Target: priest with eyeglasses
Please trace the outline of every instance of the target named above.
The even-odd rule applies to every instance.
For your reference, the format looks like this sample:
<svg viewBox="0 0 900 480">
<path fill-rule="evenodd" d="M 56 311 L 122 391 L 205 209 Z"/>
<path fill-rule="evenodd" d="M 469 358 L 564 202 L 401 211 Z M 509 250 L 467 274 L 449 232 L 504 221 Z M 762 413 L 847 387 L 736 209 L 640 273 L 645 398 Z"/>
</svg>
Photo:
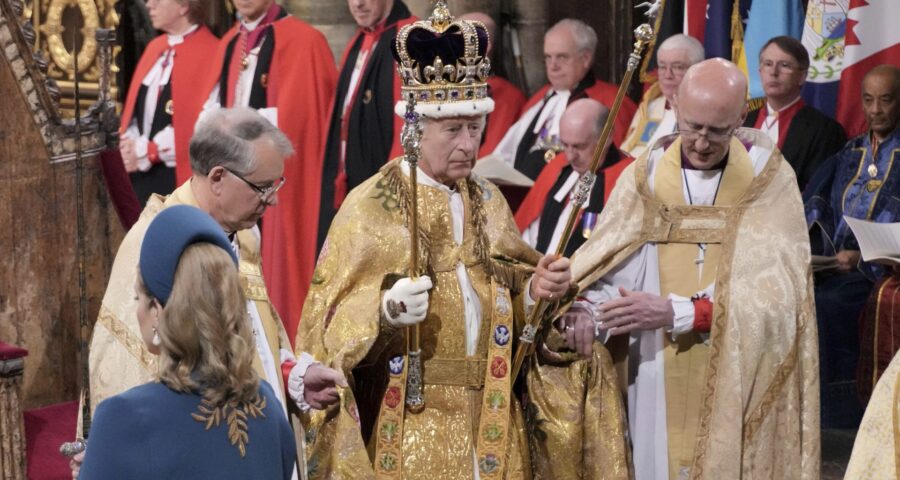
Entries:
<svg viewBox="0 0 900 480">
<path fill-rule="evenodd" d="M 673 100 L 678 132 L 662 137 L 622 173 L 590 239 L 573 255 L 573 277 L 581 289 L 577 299 L 556 326 L 570 348 L 589 355 L 595 338 L 604 342 L 620 365 L 620 378 L 626 386 L 635 479 L 716 478 L 780 478 L 813 479 L 819 476 L 819 409 L 815 311 L 813 306 L 809 244 L 803 221 L 803 207 L 793 171 L 765 133 L 740 127 L 746 115 L 747 79 L 735 64 L 718 58 L 697 63 L 688 69 Z"/>
</svg>

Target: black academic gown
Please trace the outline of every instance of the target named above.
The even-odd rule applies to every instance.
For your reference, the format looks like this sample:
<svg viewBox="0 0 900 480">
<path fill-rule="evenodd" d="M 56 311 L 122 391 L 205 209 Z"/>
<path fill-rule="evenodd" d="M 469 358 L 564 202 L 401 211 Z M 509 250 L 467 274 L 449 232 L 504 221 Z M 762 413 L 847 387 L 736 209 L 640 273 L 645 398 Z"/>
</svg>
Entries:
<svg viewBox="0 0 900 480">
<path fill-rule="evenodd" d="M 348 192 L 376 173 L 388 161 L 392 147 L 399 132 L 394 132 L 394 77 L 397 73 L 391 49 L 392 40 L 396 35 L 399 21 L 411 17 L 410 11 L 402 1 L 396 0 L 385 23 L 388 27 L 380 37 L 361 77 L 357 95 L 350 112 L 345 161 Z M 338 173 L 341 143 L 341 117 L 351 78 L 363 40 L 361 34 L 350 48 L 340 71 L 324 155 L 318 235 L 318 249 L 322 246 L 333 218 L 337 211 L 334 207 L 335 180 Z"/>
<path fill-rule="evenodd" d="M 804 189 L 817 169 L 825 160 L 841 150 L 847 139 L 843 127 L 835 121 L 809 105 L 804 105 L 794 116 L 789 126 L 781 150 L 784 157 L 793 168 L 797 177 L 799 188 Z M 760 110 L 756 110 L 748 113 L 744 126 L 752 128 L 756 123 Z"/>
</svg>

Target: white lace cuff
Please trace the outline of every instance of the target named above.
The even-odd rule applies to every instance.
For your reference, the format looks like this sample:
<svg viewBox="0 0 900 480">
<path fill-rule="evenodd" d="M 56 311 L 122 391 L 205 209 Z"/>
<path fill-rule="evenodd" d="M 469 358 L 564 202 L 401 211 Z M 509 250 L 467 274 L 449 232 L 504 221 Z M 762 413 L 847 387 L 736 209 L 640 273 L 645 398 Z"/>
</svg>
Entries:
<svg viewBox="0 0 900 480">
<path fill-rule="evenodd" d="M 303 379 L 309 367 L 319 363 L 309 354 L 305 352 L 301 352 L 300 356 L 296 360 L 296 365 L 292 368 L 287 381 L 287 389 L 290 397 L 301 411 L 305 413 L 310 410 L 311 406 L 304 401 L 304 383 Z"/>
</svg>

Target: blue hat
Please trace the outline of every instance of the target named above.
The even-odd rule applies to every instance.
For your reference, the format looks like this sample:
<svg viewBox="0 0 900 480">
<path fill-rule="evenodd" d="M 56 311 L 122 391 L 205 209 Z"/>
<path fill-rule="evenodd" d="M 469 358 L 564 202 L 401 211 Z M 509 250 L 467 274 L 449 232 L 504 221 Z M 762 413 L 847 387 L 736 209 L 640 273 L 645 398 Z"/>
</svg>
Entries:
<svg viewBox="0 0 900 480">
<path fill-rule="evenodd" d="M 157 215 L 150 224 L 145 234 L 141 248 L 139 263 L 140 272 L 145 288 L 164 306 L 172 291 L 175 273 L 183 251 L 192 244 L 204 242 L 219 246 L 229 253 L 237 266 L 238 258 L 223 230 L 208 214 L 195 207 L 184 205 L 168 207 Z"/>
</svg>

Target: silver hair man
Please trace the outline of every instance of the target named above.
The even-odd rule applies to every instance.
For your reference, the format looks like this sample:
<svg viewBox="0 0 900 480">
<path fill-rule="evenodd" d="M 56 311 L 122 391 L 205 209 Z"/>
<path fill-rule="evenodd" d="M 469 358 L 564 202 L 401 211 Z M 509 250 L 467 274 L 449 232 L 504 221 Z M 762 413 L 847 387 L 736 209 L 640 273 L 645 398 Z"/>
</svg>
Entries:
<svg viewBox="0 0 900 480">
<path fill-rule="evenodd" d="M 252 142 L 262 137 L 267 137 L 279 153 L 286 158 L 294 154 L 294 149 L 289 139 L 279 130 L 254 109 L 243 107 L 227 109 L 218 109 L 205 115 L 199 123 L 190 141 L 189 150 L 192 170 L 196 174 L 207 175 L 214 166 L 221 166 L 240 173 L 247 173 L 255 168 L 257 158 L 253 155 Z"/>
</svg>

